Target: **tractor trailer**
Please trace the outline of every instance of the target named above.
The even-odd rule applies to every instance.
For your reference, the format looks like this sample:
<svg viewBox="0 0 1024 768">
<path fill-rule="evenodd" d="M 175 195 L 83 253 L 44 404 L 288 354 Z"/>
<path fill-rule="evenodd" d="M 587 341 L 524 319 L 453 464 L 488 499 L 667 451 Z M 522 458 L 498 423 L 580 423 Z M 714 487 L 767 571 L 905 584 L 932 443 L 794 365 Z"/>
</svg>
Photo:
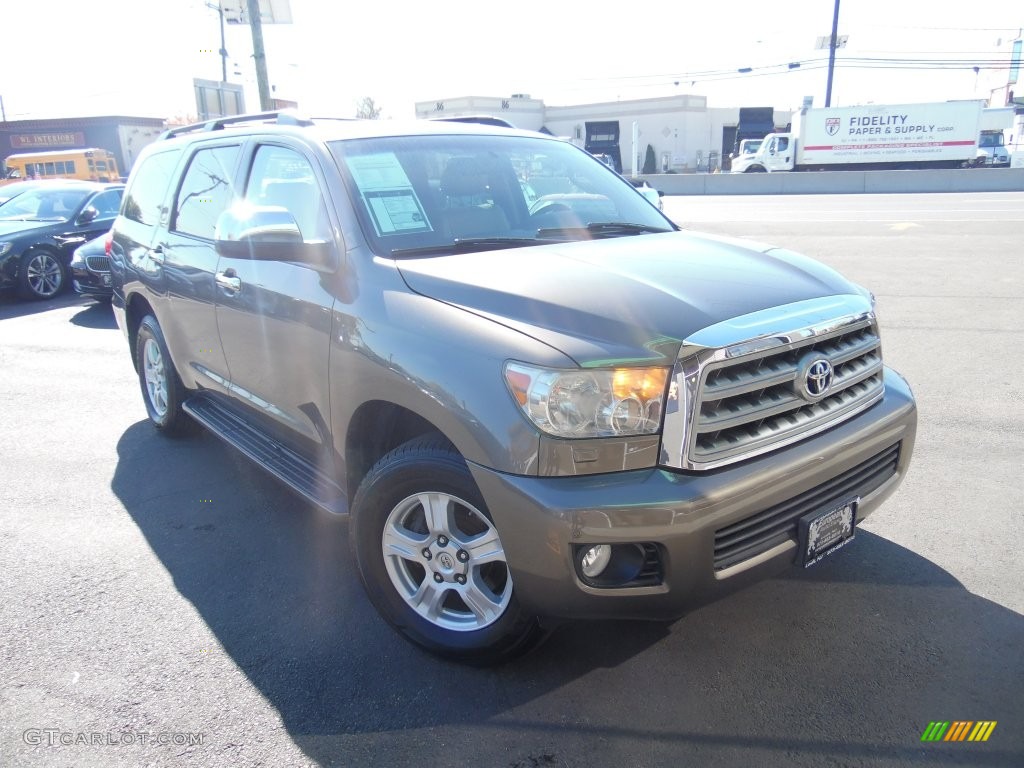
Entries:
<svg viewBox="0 0 1024 768">
<path fill-rule="evenodd" d="M 732 166 L 732 172 L 767 172 L 821 170 L 857 170 L 929 168 L 958 168 L 984 165 L 989 153 L 979 147 L 979 131 L 982 124 L 983 106 L 981 101 L 953 101 L 949 102 L 833 108 L 807 108 L 795 114 L 790 132 L 767 134 L 755 155 L 736 158 Z"/>
</svg>

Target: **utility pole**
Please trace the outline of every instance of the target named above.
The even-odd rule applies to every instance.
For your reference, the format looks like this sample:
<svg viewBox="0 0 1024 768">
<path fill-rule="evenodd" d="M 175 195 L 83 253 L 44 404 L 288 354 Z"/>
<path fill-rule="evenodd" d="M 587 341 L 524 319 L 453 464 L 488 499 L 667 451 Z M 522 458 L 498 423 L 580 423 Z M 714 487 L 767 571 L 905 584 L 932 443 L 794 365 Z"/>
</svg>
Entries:
<svg viewBox="0 0 1024 768">
<path fill-rule="evenodd" d="M 247 0 L 247 13 L 251 30 L 253 43 L 253 54 L 255 63 L 258 89 L 262 111 L 269 111 L 271 107 L 270 91 L 268 78 L 260 12 L 258 0 Z"/>
<path fill-rule="evenodd" d="M 838 40 L 837 36 L 840 0 L 835 0 L 833 21 L 831 35 L 827 81 L 827 87 L 825 101 L 825 108 L 830 107 L 831 100 L 836 49 Z"/>
<path fill-rule="evenodd" d="M 224 10 L 222 1 L 217 3 L 216 10 L 218 11 L 220 28 L 220 37 L 221 43 L 219 52 L 222 60 L 222 83 L 227 83 L 227 58 L 228 54 L 226 49 L 225 26 Z"/>
</svg>

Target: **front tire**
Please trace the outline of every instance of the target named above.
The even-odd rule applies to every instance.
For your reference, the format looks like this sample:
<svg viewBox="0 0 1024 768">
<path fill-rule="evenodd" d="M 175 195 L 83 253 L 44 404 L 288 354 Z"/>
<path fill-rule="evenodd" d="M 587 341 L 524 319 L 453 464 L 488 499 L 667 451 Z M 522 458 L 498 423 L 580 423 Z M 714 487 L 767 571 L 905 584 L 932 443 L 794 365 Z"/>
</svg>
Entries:
<svg viewBox="0 0 1024 768">
<path fill-rule="evenodd" d="M 151 315 L 146 315 L 141 321 L 136 338 L 136 359 L 141 390 L 150 421 L 158 430 L 169 436 L 181 436 L 194 432 L 196 424 L 181 407 L 187 393 L 173 365 L 159 322 Z"/>
<path fill-rule="evenodd" d="M 18 272 L 18 292 L 21 298 L 31 300 L 44 300 L 52 298 L 60 293 L 66 282 L 66 269 L 60 258 L 51 251 L 39 248 L 29 251 L 22 256 Z"/>
<path fill-rule="evenodd" d="M 493 664 L 521 655 L 536 645 L 545 637 L 536 617 L 523 610 L 516 597 L 498 531 L 463 459 L 445 439 L 437 435 L 415 438 L 379 459 L 361 484 L 353 502 L 351 544 L 367 594 L 378 611 L 405 638 L 436 655 L 472 664 Z"/>
</svg>

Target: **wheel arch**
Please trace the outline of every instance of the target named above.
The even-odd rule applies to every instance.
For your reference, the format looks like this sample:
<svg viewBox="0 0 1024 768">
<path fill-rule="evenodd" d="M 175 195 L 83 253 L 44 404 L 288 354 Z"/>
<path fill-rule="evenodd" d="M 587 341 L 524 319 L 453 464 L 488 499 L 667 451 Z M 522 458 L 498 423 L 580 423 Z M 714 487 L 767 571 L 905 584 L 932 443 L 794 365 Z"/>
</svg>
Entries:
<svg viewBox="0 0 1024 768">
<path fill-rule="evenodd" d="M 442 437 L 458 451 L 454 443 L 437 425 L 408 408 L 390 401 L 372 400 L 361 404 L 352 415 L 345 434 L 344 453 L 346 473 L 345 479 L 349 499 L 353 499 L 358 488 L 370 470 L 384 455 L 405 442 L 427 434 L 436 434 Z"/>
<path fill-rule="evenodd" d="M 133 365 L 138 372 L 138 363 L 136 346 L 136 339 L 141 322 L 145 316 L 154 314 L 152 307 L 144 297 L 138 294 L 132 294 L 125 301 L 125 321 Z"/>
</svg>

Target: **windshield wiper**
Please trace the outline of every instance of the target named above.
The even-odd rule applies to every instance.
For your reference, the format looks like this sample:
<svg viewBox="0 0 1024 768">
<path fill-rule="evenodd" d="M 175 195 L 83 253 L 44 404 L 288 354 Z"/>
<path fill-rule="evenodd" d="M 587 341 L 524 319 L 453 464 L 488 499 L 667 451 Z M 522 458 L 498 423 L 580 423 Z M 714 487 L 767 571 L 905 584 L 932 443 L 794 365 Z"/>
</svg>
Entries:
<svg viewBox="0 0 1024 768">
<path fill-rule="evenodd" d="M 561 237 L 572 239 L 588 239 L 595 235 L 599 237 L 613 237 L 653 233 L 666 233 L 674 230 L 648 225 L 623 222 L 595 222 L 583 227 L 568 227 L 542 228 L 537 231 L 537 236 L 541 238 Z"/>
<path fill-rule="evenodd" d="M 479 238 L 458 238 L 448 243 L 412 248 L 393 249 L 391 253 L 394 257 L 406 256 L 462 253 L 478 250 L 495 250 L 509 248 L 524 247 L 552 242 L 543 238 L 517 237 L 483 237 Z"/>
</svg>

